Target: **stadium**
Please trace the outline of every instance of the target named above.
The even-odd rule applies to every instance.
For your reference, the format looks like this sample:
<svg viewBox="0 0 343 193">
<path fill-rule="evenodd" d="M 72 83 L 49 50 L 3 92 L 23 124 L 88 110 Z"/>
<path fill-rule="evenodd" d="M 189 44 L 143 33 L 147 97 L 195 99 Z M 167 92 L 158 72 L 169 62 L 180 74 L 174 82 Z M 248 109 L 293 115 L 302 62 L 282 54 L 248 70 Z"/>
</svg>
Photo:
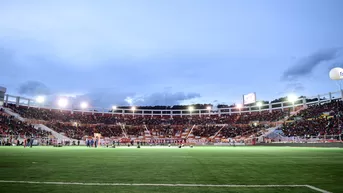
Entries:
<svg viewBox="0 0 343 193">
<path fill-rule="evenodd" d="M 53 1 L 33 0 L 0 0 L 0 193 L 208 193 L 343 193 L 343 27 L 343 0 L 115 0 L 57 0 Z"/>
<path fill-rule="evenodd" d="M 1 109 L 1 147 L 0 151 L 3 156 L 1 162 L 3 176 L 0 185 L 2 192 L 16 192 L 28 188 L 33 191 L 72 192 L 84 191 L 119 192 L 158 192 L 162 191 L 175 192 L 338 192 L 343 189 L 340 180 L 341 172 L 340 166 L 343 155 L 342 145 L 341 113 L 343 109 L 340 92 L 333 92 L 313 97 L 303 97 L 289 96 L 283 101 L 263 104 L 255 100 L 255 93 L 250 93 L 247 98 L 252 99 L 234 107 L 215 107 L 202 105 L 194 106 L 158 107 L 120 107 L 114 106 L 101 112 L 90 109 L 85 102 L 80 103 L 80 110 L 68 109 L 66 99 L 60 98 L 58 109 L 42 105 L 45 99 L 41 96 L 33 99 L 5 94 L 6 89 L 2 88 L 3 107 Z"/>
</svg>

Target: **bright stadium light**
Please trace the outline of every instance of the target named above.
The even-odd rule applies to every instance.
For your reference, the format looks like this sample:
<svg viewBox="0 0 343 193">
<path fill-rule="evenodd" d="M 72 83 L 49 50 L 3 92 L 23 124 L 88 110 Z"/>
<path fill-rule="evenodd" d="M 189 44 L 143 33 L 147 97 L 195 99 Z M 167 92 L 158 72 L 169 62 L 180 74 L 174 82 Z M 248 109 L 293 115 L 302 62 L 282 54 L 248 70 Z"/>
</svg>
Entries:
<svg viewBox="0 0 343 193">
<path fill-rule="evenodd" d="M 241 104 L 237 104 L 236 107 L 237 108 L 239 109 L 239 113 L 241 114 L 241 108 L 244 106 Z"/>
<path fill-rule="evenodd" d="M 293 106 L 293 111 L 295 111 L 295 102 L 297 101 L 298 97 L 296 95 L 292 94 L 290 94 L 290 96 L 289 94 L 287 98 L 288 102 L 291 102 Z"/>
<path fill-rule="evenodd" d="M 211 113 L 211 106 L 207 106 L 206 108 L 208 111 L 209 117 Z"/>
<path fill-rule="evenodd" d="M 45 97 L 43 96 L 39 96 L 36 98 L 36 102 L 39 103 L 44 103 L 45 101 Z"/>
<path fill-rule="evenodd" d="M 189 111 L 193 111 L 194 109 L 194 107 L 193 106 L 189 106 L 188 109 Z"/>
<path fill-rule="evenodd" d="M 259 108 L 260 113 L 261 112 L 262 102 L 258 101 L 260 102 L 257 102 L 256 104 Z"/>
<path fill-rule="evenodd" d="M 293 103 L 299 98 L 295 95 L 293 94 L 289 94 L 291 95 L 288 95 L 287 100 L 292 103 Z"/>
<path fill-rule="evenodd" d="M 60 98 L 62 99 L 59 99 L 58 104 L 59 107 L 64 108 L 68 105 L 68 100 L 64 98 Z"/>
<path fill-rule="evenodd" d="M 262 105 L 262 102 L 258 102 L 255 104 L 259 107 L 263 106 Z"/>
<path fill-rule="evenodd" d="M 137 110 L 136 109 L 136 107 L 132 106 L 131 109 L 133 111 Z"/>
<path fill-rule="evenodd" d="M 117 108 L 117 106 L 112 106 L 112 110 L 116 110 Z"/>
<path fill-rule="evenodd" d="M 80 106 L 82 109 L 86 109 L 88 107 L 88 103 L 86 102 L 81 102 Z"/>
</svg>

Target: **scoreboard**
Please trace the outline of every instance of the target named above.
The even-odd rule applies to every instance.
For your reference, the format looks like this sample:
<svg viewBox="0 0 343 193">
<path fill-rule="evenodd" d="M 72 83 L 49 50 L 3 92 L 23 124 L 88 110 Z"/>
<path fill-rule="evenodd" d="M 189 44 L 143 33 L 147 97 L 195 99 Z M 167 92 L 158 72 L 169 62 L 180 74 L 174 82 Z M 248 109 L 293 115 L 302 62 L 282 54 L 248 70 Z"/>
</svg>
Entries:
<svg viewBox="0 0 343 193">
<path fill-rule="evenodd" d="M 243 104 L 245 105 L 253 103 L 257 102 L 256 101 L 256 93 L 248 93 L 250 94 L 243 95 Z"/>
</svg>

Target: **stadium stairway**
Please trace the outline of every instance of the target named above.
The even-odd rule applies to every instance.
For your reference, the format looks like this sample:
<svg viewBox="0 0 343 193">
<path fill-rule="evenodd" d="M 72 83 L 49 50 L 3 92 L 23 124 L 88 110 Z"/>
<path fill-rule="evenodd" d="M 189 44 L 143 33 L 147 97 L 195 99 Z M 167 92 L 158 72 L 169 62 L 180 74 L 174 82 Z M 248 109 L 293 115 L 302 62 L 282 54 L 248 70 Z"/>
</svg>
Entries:
<svg viewBox="0 0 343 193">
<path fill-rule="evenodd" d="M 62 134 L 57 132 L 50 128 L 42 124 L 34 124 L 33 126 L 37 129 L 39 128 L 46 131 L 51 132 L 53 136 L 59 140 L 72 141 L 77 141 L 76 139 L 72 139 L 63 135 Z"/>
<path fill-rule="evenodd" d="M 27 121 L 26 120 L 26 119 L 22 117 L 22 116 L 17 113 L 13 112 L 10 108 L 3 108 L 5 113 L 9 114 L 9 115 L 13 116 L 17 119 L 23 122 Z"/>
<path fill-rule="evenodd" d="M 260 136 L 258 137 L 258 141 L 262 141 L 263 139 L 264 138 L 269 136 L 273 134 L 271 133 L 273 133 L 278 129 L 280 128 L 280 124 L 279 126 L 268 128 L 266 132 Z"/>
</svg>

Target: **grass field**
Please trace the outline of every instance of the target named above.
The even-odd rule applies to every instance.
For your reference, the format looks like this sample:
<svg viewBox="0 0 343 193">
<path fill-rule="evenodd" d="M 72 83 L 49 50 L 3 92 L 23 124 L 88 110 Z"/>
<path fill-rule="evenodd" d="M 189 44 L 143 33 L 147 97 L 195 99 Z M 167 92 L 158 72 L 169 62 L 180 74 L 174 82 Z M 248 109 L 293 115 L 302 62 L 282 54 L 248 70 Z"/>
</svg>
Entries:
<svg viewBox="0 0 343 193">
<path fill-rule="evenodd" d="M 91 149 L 84 147 L 36 147 L 32 148 L 14 147 L 0 147 L 0 192 L 7 193 L 33 192 L 37 193 L 42 192 L 60 193 L 73 192 L 92 192 L 115 193 L 133 192 L 154 193 L 158 192 L 189 193 L 205 193 L 238 192 L 249 193 L 256 192 L 271 193 L 278 192 L 282 193 L 299 192 L 307 193 L 324 192 L 304 186 L 294 186 L 298 185 L 308 185 L 319 188 L 328 192 L 343 193 L 343 149 L 333 148 L 255 147 L 196 147 L 192 149 L 187 147 L 181 149 L 174 147 L 143 147 L 139 149 L 133 147 L 105 148 Z M 231 187 L 217 186 L 205 186 L 203 185 L 295 185 L 287 187 L 281 186 L 274 187 L 236 186 Z M 196 184 L 202 184 L 203 186 L 196 186 Z"/>
</svg>

